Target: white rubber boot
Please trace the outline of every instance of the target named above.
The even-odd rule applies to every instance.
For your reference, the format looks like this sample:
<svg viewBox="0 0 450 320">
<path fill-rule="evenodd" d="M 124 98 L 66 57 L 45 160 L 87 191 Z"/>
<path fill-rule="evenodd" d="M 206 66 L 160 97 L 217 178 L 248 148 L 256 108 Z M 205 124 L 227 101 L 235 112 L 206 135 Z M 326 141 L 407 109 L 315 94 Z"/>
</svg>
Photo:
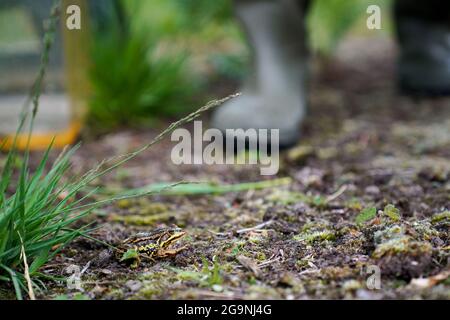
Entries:
<svg viewBox="0 0 450 320">
<path fill-rule="evenodd" d="M 212 121 L 212 127 L 217 128 L 225 132 L 226 129 L 280 129 L 280 145 L 285 146 L 295 144 L 299 137 L 300 124 L 304 116 L 306 107 L 306 97 L 307 51 L 305 43 L 304 14 L 300 0 L 240 0 L 235 2 L 236 13 L 246 32 L 253 51 L 253 70 L 242 90 L 242 95 L 223 106 L 215 112 Z"/>
</svg>

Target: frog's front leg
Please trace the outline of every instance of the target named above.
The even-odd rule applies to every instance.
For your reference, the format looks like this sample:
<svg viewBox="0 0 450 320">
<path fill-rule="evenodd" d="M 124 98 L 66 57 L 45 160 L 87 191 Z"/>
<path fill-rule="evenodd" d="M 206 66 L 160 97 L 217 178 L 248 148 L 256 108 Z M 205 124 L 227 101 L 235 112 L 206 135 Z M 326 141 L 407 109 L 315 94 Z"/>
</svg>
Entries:
<svg viewBox="0 0 450 320">
<path fill-rule="evenodd" d="M 187 246 L 185 246 L 178 248 L 174 249 L 170 249 L 160 250 L 157 254 L 158 257 L 160 258 L 164 258 L 177 255 L 177 254 L 186 249 L 187 249 Z"/>
</svg>

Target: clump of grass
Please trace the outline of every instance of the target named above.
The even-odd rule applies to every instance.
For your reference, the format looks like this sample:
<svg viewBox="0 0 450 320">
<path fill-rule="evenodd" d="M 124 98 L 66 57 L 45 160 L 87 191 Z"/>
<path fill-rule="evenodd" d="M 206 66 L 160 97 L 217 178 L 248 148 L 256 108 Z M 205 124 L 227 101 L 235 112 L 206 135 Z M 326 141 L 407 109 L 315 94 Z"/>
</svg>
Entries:
<svg viewBox="0 0 450 320">
<path fill-rule="evenodd" d="M 89 106 L 88 119 L 92 129 L 96 131 L 108 131 L 122 126 L 135 127 L 146 125 L 155 121 L 158 116 L 178 116 L 190 111 L 186 106 L 195 92 L 195 83 L 189 75 L 186 65 L 187 53 L 160 53 L 161 48 L 158 38 L 147 33 L 143 33 L 130 25 L 122 26 L 123 21 L 109 21 L 111 26 L 107 34 L 101 33 L 94 34 L 91 54 L 92 64 L 90 72 L 90 81 L 92 85 L 92 94 Z M 131 21 L 129 17 L 126 21 Z"/>
<path fill-rule="evenodd" d="M 73 227 L 74 223 L 90 213 L 94 206 L 78 211 L 73 210 L 80 204 L 83 199 L 72 201 L 74 197 L 87 182 L 87 178 L 72 182 L 61 183 L 70 166 L 70 159 L 77 148 L 73 148 L 65 152 L 51 165 L 51 169 L 45 173 L 45 169 L 49 162 L 49 154 L 51 147 L 49 147 L 36 170 L 31 175 L 29 161 L 27 155 L 20 169 L 17 185 L 14 186 L 13 171 L 7 162 L 2 173 L 2 182 L 0 188 L 0 229 L 4 231 L 0 236 L 0 267 L 3 271 L 0 276 L 0 280 L 13 282 L 18 299 L 22 298 L 22 290 L 27 290 L 31 296 L 36 283 L 32 283 L 30 279 L 36 276 L 45 276 L 39 272 L 39 268 L 58 253 L 64 246 L 75 238 L 82 235 L 89 230 L 89 226 Z M 7 190 L 15 187 L 16 191 L 8 196 Z M 10 152 L 7 156 L 7 160 L 14 158 L 14 153 Z"/>
</svg>

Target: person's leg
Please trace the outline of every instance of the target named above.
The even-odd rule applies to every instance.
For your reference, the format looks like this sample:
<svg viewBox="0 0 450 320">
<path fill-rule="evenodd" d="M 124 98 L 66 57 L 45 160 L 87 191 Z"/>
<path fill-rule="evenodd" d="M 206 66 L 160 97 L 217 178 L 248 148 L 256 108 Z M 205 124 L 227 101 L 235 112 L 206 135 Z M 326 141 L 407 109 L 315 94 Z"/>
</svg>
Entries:
<svg viewBox="0 0 450 320">
<path fill-rule="evenodd" d="M 397 34 L 400 46 L 399 71 L 399 80 L 401 88 L 406 92 L 424 94 L 450 94 L 450 1 L 434 0 L 423 1 L 421 0 L 397 0 L 395 4 L 395 13 L 397 28 Z"/>
<path fill-rule="evenodd" d="M 253 51 L 252 62 L 252 73 L 248 78 L 242 90 L 242 96 L 233 100 L 216 111 L 212 120 L 212 127 L 218 128 L 222 130 L 239 128 L 246 129 L 252 128 L 259 129 L 280 129 L 280 145 L 292 145 L 298 140 L 300 125 L 305 113 L 306 97 L 307 51 L 305 37 L 305 14 L 307 1 L 297 0 L 235 0 L 235 8 L 237 16 L 244 28 Z"/>
</svg>

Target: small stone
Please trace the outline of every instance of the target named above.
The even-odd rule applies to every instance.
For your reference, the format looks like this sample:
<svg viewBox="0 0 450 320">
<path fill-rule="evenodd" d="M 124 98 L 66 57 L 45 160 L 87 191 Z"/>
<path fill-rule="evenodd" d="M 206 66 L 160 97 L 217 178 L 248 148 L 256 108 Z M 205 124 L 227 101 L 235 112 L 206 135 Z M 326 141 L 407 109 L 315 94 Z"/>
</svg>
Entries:
<svg viewBox="0 0 450 320">
<path fill-rule="evenodd" d="M 111 270 L 107 269 L 101 269 L 100 272 L 106 275 L 109 275 L 113 273 Z"/>
<path fill-rule="evenodd" d="M 383 296 L 379 293 L 374 291 L 364 289 L 360 289 L 356 291 L 356 296 L 358 299 L 365 300 L 372 300 L 381 299 L 382 297 Z"/>
<path fill-rule="evenodd" d="M 377 186 L 373 185 L 371 186 L 369 186 L 365 188 L 365 193 L 369 195 L 375 196 L 380 194 L 380 190 Z"/>
<path fill-rule="evenodd" d="M 142 287 L 142 283 L 139 281 L 134 280 L 130 280 L 125 283 L 125 285 L 132 291 L 137 291 Z"/>
<path fill-rule="evenodd" d="M 212 286 L 212 290 L 216 292 L 223 292 L 224 289 L 223 288 L 221 285 L 216 284 Z"/>
</svg>

